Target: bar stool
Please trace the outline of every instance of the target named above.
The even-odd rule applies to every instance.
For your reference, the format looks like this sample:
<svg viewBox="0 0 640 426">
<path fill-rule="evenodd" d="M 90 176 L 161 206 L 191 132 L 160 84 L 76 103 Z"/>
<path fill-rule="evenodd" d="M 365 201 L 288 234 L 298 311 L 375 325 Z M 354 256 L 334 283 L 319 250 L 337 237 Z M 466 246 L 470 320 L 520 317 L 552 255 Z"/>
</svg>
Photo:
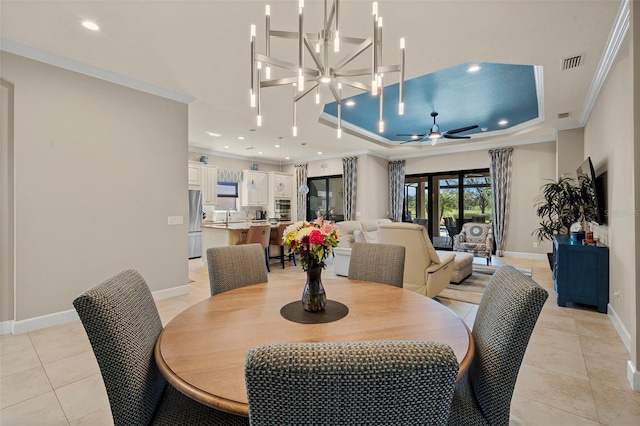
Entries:
<svg viewBox="0 0 640 426">
<path fill-rule="evenodd" d="M 283 241 L 284 231 L 292 222 L 288 222 L 286 223 L 280 223 L 277 231 L 270 241 L 270 245 L 275 246 L 279 246 L 279 255 L 270 257 L 270 259 L 279 259 L 282 265 L 283 270 L 285 267 L 284 242 Z M 294 265 L 297 266 L 296 258 L 294 253 L 289 253 L 289 260 L 293 259 Z"/>
<path fill-rule="evenodd" d="M 271 232 L 271 227 L 268 223 L 267 225 L 251 225 L 248 231 L 247 238 L 245 244 L 259 243 L 263 248 L 265 253 L 265 261 L 267 269 L 270 273 L 270 267 L 269 263 L 270 257 L 269 252 L 269 248 Z"/>
</svg>

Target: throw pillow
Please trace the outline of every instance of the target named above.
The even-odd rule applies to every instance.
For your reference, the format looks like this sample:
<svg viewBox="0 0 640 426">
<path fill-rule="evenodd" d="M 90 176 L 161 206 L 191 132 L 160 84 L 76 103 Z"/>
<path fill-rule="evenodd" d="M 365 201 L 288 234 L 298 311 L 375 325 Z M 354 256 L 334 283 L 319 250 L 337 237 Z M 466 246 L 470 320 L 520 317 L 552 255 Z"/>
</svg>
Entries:
<svg viewBox="0 0 640 426">
<path fill-rule="evenodd" d="M 354 230 L 353 233 L 353 242 L 360 242 L 364 243 L 368 242 L 363 231 L 359 230 Z"/>
<path fill-rule="evenodd" d="M 366 240 L 366 242 L 371 243 L 377 243 L 378 241 L 378 231 L 374 231 L 366 232 L 368 231 L 363 231 L 364 236 Z"/>
</svg>

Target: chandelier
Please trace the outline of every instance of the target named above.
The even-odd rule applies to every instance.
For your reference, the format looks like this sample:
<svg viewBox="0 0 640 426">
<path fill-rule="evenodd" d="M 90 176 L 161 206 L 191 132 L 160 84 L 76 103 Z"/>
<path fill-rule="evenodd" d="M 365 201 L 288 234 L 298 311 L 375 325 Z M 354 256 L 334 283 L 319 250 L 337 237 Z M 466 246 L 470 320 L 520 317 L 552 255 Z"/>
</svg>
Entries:
<svg viewBox="0 0 640 426">
<path fill-rule="evenodd" d="M 315 103 L 320 104 L 319 87 L 327 87 L 337 104 L 337 138 L 342 136 L 342 86 L 349 86 L 372 94 L 379 97 L 379 108 L 378 131 L 384 133 L 384 78 L 387 73 L 400 72 L 398 111 L 399 116 L 404 114 L 405 38 L 400 39 L 401 62 L 397 65 L 382 65 L 382 37 L 383 19 L 378 14 L 377 2 L 372 3 L 372 35 L 366 39 L 340 36 L 340 0 L 333 0 L 330 10 L 327 0 L 324 0 L 324 26 L 316 33 L 306 33 L 304 25 L 304 0 L 298 0 L 298 32 L 272 30 L 270 26 L 270 5 L 266 6 L 265 55 L 256 52 L 256 26 L 251 24 L 251 72 L 250 103 L 252 108 L 257 108 L 257 126 L 262 126 L 261 89 L 276 86 L 293 86 L 293 117 L 292 134 L 297 137 L 297 102 L 315 90 Z M 271 57 L 271 37 L 297 40 L 297 52 L 298 62 L 294 63 Z M 371 47 L 371 67 L 355 69 L 347 69 L 347 65 Z M 356 45 L 355 50 L 333 63 L 329 59 L 330 48 L 339 54 L 342 44 Z M 271 77 L 271 66 L 292 72 L 293 76 L 275 79 Z M 305 50 L 312 59 L 312 65 L 305 64 Z M 353 77 L 369 76 L 365 83 L 353 79 Z"/>
</svg>

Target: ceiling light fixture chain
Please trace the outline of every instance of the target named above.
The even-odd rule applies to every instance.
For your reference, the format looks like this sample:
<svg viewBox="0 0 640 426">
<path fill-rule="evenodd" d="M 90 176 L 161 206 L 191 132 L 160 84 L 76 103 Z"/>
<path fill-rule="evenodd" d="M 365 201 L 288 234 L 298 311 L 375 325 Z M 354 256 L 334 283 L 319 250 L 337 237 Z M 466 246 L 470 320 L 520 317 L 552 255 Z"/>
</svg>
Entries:
<svg viewBox="0 0 640 426">
<path fill-rule="evenodd" d="M 332 0 L 330 9 L 328 0 L 324 0 L 324 27 L 315 34 L 304 32 L 304 0 L 298 0 L 298 32 L 271 30 L 271 10 L 268 4 L 265 9 L 265 56 L 256 52 L 256 25 L 251 25 L 250 47 L 251 53 L 251 68 L 250 101 L 251 107 L 257 108 L 257 126 L 262 126 L 261 92 L 262 88 L 291 85 L 294 89 L 292 134 L 297 137 L 297 102 L 315 89 L 315 102 L 320 103 L 319 86 L 327 86 L 338 106 L 337 127 L 337 137 L 340 138 L 342 133 L 341 119 L 342 109 L 342 84 L 379 96 L 379 114 L 378 129 L 380 133 L 384 133 L 384 88 L 383 79 L 385 73 L 400 72 L 398 114 L 404 115 L 405 38 L 400 39 L 401 62 L 397 65 L 382 66 L 382 36 L 383 20 L 378 14 L 378 3 L 372 2 L 373 35 L 367 38 L 344 37 L 340 35 L 340 0 Z M 270 43 L 272 37 L 297 39 L 297 64 L 271 57 Z M 371 68 L 347 70 L 345 66 L 371 47 Z M 331 66 L 329 56 L 330 44 L 335 52 L 340 52 L 342 44 L 356 45 L 355 51 L 345 56 Z M 271 79 L 271 66 L 294 72 L 294 76 L 275 79 Z M 312 58 L 315 67 L 305 66 L 305 52 Z M 353 79 L 360 76 L 370 76 L 370 85 Z M 305 87 L 305 82 L 312 82 L 311 87 Z M 262 78 L 263 63 L 265 69 L 263 82 Z"/>
</svg>

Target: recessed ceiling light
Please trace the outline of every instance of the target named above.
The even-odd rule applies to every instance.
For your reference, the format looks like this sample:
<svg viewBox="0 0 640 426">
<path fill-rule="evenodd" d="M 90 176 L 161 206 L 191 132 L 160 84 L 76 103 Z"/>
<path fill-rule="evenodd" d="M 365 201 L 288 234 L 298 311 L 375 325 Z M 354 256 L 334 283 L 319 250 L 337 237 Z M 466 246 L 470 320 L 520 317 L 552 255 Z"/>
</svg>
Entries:
<svg viewBox="0 0 640 426">
<path fill-rule="evenodd" d="M 239 140 L 243 140 L 246 139 L 242 136 L 239 136 L 238 138 Z"/>
<path fill-rule="evenodd" d="M 208 131 L 206 133 L 211 136 L 214 137 L 218 137 L 222 136 L 220 134 Z"/>
<path fill-rule="evenodd" d="M 350 99 L 351 100 L 347 100 L 345 103 L 346 106 L 351 107 L 355 105 L 356 104 L 355 101 L 354 101 Z"/>
<path fill-rule="evenodd" d="M 82 24 L 85 28 L 93 31 L 97 31 L 101 28 L 98 25 L 93 22 L 89 21 L 83 21 Z"/>
<path fill-rule="evenodd" d="M 412 134 L 411 139 L 416 140 L 414 139 L 418 139 L 418 136 L 417 135 L 413 135 Z"/>
<path fill-rule="evenodd" d="M 276 144 L 275 146 L 276 148 L 280 148 L 280 145 Z"/>
<path fill-rule="evenodd" d="M 502 120 L 497 123 L 501 126 L 504 126 L 508 124 L 508 121 L 506 120 Z"/>
<path fill-rule="evenodd" d="M 482 69 L 482 66 L 477 64 L 472 64 L 474 65 L 470 65 L 467 69 L 467 72 L 471 72 L 472 73 L 477 72 Z"/>
<path fill-rule="evenodd" d="M 260 155 L 264 153 L 262 152 L 258 152 L 259 155 L 260 153 Z"/>
<path fill-rule="evenodd" d="M 485 132 L 489 129 L 487 127 L 483 127 L 482 126 L 481 131 Z"/>
<path fill-rule="evenodd" d="M 287 160 L 289 160 L 291 158 L 287 156 L 287 157 L 284 158 Z"/>
<path fill-rule="evenodd" d="M 322 152 L 318 151 L 320 152 L 317 152 L 318 155 L 322 155 Z"/>
<path fill-rule="evenodd" d="M 224 148 L 227 149 L 230 147 L 227 145 L 225 145 Z"/>
</svg>

